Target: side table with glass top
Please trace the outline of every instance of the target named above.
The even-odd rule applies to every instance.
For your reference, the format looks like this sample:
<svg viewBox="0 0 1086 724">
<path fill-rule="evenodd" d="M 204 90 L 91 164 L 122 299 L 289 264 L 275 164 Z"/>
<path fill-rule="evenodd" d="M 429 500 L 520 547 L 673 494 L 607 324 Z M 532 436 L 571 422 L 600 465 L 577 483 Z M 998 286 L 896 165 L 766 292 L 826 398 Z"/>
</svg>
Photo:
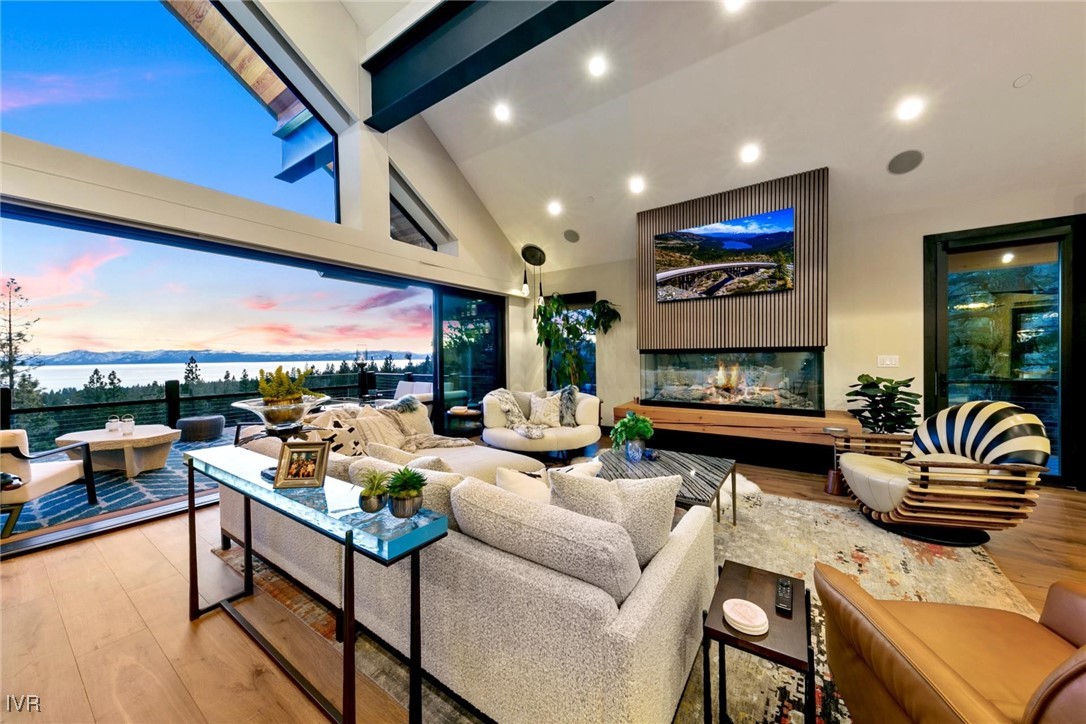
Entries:
<svg viewBox="0 0 1086 724">
<path fill-rule="evenodd" d="M 408 557 L 411 568 L 409 721 L 413 724 L 422 722 L 422 683 L 420 605 L 420 550 L 447 536 L 448 518 L 425 508 L 410 519 L 396 519 L 387 510 L 373 514 L 362 512 L 358 504 L 358 487 L 328 476 L 322 488 L 275 489 L 259 474 L 268 464 L 268 457 L 242 448 L 221 446 L 186 452 L 183 457 L 188 468 L 189 585 L 189 618 L 193 621 L 214 610 L 222 609 L 332 721 L 348 723 L 355 722 L 355 642 L 356 633 L 354 552 L 388 567 Z M 235 600 L 254 594 L 251 505 L 253 501 L 343 545 L 343 700 L 341 712 L 232 605 Z M 242 591 L 201 609 L 199 605 L 195 493 L 195 471 L 243 495 L 244 566 Z"/>
</svg>

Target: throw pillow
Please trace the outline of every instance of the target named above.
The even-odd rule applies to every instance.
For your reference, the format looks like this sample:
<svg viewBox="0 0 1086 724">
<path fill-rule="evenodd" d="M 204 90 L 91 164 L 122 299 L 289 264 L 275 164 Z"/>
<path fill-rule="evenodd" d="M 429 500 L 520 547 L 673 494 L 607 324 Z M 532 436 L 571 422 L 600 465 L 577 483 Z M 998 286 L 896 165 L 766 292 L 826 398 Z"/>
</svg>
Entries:
<svg viewBox="0 0 1086 724">
<path fill-rule="evenodd" d="M 559 413 L 560 401 L 559 397 L 557 395 L 543 398 L 535 397 L 531 398 L 531 415 L 528 422 L 537 425 L 544 425 L 548 427 L 560 427 Z"/>
<path fill-rule="evenodd" d="M 393 422 L 380 415 L 376 417 L 364 417 L 356 418 L 355 423 L 357 427 L 361 432 L 365 444 L 372 442 L 379 443 L 394 448 L 401 448 L 406 441 L 406 437 L 397 428 Z"/>
<path fill-rule="evenodd" d="M 536 472 L 525 472 L 502 467 L 496 468 L 496 483 L 498 487 L 533 501 L 543 504 L 549 504 L 551 499 L 549 474 L 554 471 L 575 475 L 580 475 L 591 478 L 596 476 L 602 468 L 602 464 L 596 461 L 592 461 L 548 470 L 546 469 Z"/>
<path fill-rule="evenodd" d="M 366 437 L 359 424 L 361 418 L 350 418 L 335 410 L 329 410 L 314 419 L 311 424 L 319 429 L 308 433 L 307 439 L 314 442 L 330 442 L 330 451 L 353 457 L 364 454 L 364 447 L 367 441 Z"/>
<path fill-rule="evenodd" d="M 464 533 L 496 548 L 594 585 L 610 594 L 620 606 L 637 584 L 641 573 L 629 535 L 618 525 L 547 505 L 540 505 L 470 477 L 451 490 L 451 502 L 458 524 Z"/>
<path fill-rule="evenodd" d="M 531 417 L 531 399 L 537 398 L 547 397 L 546 390 L 539 390 L 534 392 L 516 391 L 511 391 L 514 398 L 517 402 L 526 420 Z"/>
<path fill-rule="evenodd" d="M 450 473 L 454 472 L 452 468 L 441 458 L 436 456 L 418 456 L 407 464 L 408 467 L 419 470 L 429 470 Z"/>
<path fill-rule="evenodd" d="M 611 482 L 558 472 L 551 472 L 551 504 L 583 514 L 619 524 L 627 531 L 634 545 L 639 565 L 646 566 L 667 541 L 674 515 L 675 499 L 682 482 L 680 475 L 637 480 L 620 479 Z"/>
<path fill-rule="evenodd" d="M 557 392 L 560 398 L 560 425 L 564 427 L 577 427 L 576 415 L 578 388 L 573 385 L 568 385 Z"/>
</svg>

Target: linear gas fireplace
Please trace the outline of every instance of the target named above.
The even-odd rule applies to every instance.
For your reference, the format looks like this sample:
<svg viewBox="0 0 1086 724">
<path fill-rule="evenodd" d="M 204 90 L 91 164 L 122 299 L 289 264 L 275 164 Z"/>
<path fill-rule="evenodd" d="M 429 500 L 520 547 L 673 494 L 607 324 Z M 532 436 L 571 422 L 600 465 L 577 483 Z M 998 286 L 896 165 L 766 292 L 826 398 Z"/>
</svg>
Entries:
<svg viewBox="0 0 1086 724">
<path fill-rule="evenodd" d="M 824 413 L 823 380 L 823 350 L 819 348 L 806 349 L 739 351 L 718 350 L 702 351 L 665 351 L 641 352 L 641 403 L 649 405 L 686 406 L 713 409 L 738 409 L 749 411 L 820 415 Z"/>
</svg>

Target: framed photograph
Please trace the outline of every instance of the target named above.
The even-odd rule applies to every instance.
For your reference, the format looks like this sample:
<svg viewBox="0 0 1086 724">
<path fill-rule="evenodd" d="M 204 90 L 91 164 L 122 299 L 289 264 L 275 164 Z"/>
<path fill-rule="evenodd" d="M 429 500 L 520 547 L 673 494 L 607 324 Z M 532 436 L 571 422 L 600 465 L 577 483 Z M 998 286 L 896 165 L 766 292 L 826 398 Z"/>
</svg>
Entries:
<svg viewBox="0 0 1086 724">
<path fill-rule="evenodd" d="M 280 454 L 273 488 L 323 487 L 330 446 L 328 442 L 288 442 L 283 443 Z"/>
</svg>

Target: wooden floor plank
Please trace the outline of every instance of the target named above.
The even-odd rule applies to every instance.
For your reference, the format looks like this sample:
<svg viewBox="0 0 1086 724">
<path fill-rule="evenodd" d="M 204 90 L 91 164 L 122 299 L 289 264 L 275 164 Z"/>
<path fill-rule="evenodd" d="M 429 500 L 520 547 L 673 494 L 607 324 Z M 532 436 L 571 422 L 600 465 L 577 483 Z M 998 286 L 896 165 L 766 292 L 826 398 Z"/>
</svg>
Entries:
<svg viewBox="0 0 1086 724">
<path fill-rule="evenodd" d="M 79 668 L 95 718 L 99 721 L 155 722 L 179 724 L 205 722 L 205 718 L 150 632 L 145 629 L 77 658 Z"/>
<path fill-rule="evenodd" d="M 107 574 L 95 578 L 87 585 L 75 585 L 61 586 L 54 583 L 57 592 L 55 597 L 62 616 L 72 649 L 77 658 L 144 629 L 144 623 L 120 584 L 107 567 Z"/>
<path fill-rule="evenodd" d="M 42 558 L 28 556 L 4 561 L 0 568 L 0 608 L 5 609 L 43 597 L 52 597 L 53 593 L 48 574 Z"/>
<path fill-rule="evenodd" d="M 6 608 L 0 618 L 0 669 L 4 694 L 18 696 L 32 694 L 40 697 L 41 711 L 25 708 L 21 711 L 5 709 L 0 717 L 5 721 L 58 722 L 89 722 L 92 718 L 91 709 L 59 609 L 53 597 L 49 594 Z"/>
<path fill-rule="evenodd" d="M 145 623 L 164 617 L 175 619 L 188 619 L 188 581 L 175 571 L 173 575 L 142 587 L 128 592 L 128 596 Z M 199 605 L 204 608 L 209 605 L 209 601 L 201 595 Z"/>
<path fill-rule="evenodd" d="M 259 595 L 239 601 L 237 607 L 279 651 L 283 653 L 332 703 L 342 710 L 341 647 L 334 645 L 307 626 L 286 608 L 267 595 Z M 370 724 L 407 722 L 407 710 L 368 677 L 359 672 L 356 676 L 356 697 L 358 721 Z"/>
<path fill-rule="evenodd" d="M 160 617 L 148 622 L 148 626 L 207 720 L 227 724 L 242 722 L 322 722 L 326 720 L 317 708 L 306 699 L 268 657 L 261 652 L 238 626 L 221 611 L 211 613 L 193 624 L 184 619 Z"/>
<path fill-rule="evenodd" d="M 139 588 L 179 573 L 175 567 L 145 535 L 139 527 L 126 529 L 95 538 L 94 541 L 123 588 L 127 591 Z"/>
</svg>

